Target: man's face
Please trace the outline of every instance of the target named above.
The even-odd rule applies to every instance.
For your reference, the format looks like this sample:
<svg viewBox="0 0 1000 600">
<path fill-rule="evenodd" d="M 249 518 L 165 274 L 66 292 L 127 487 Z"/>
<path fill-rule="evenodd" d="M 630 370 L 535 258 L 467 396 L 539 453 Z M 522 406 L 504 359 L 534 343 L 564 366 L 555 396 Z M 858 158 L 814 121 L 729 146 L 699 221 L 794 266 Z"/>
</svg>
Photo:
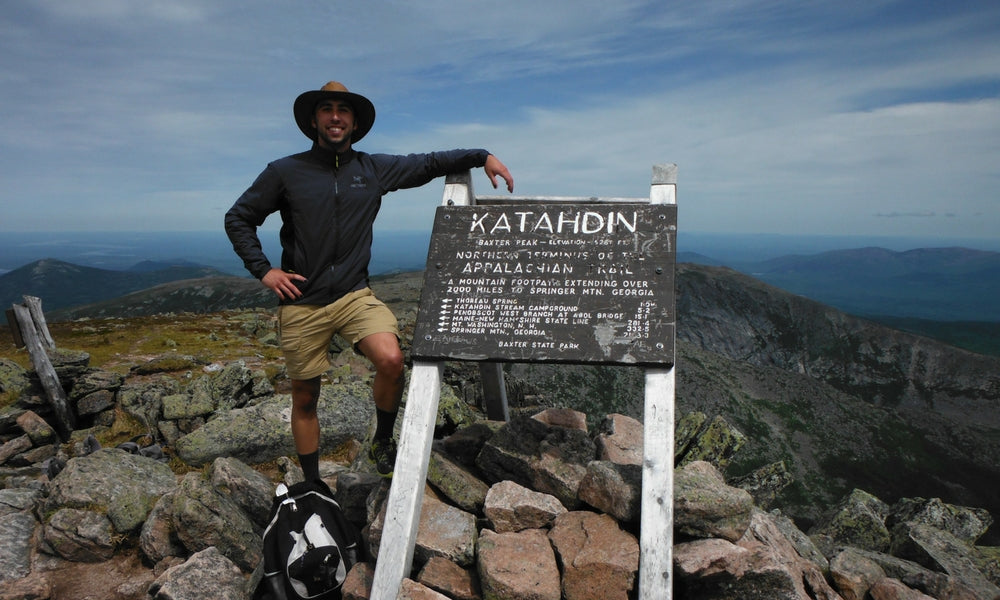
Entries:
<svg viewBox="0 0 1000 600">
<path fill-rule="evenodd" d="M 356 128 L 354 109 L 350 104 L 342 100 L 331 99 L 319 102 L 316 107 L 312 123 L 317 132 L 317 141 L 320 146 L 337 151 L 344 151 L 350 148 L 352 135 Z"/>
</svg>

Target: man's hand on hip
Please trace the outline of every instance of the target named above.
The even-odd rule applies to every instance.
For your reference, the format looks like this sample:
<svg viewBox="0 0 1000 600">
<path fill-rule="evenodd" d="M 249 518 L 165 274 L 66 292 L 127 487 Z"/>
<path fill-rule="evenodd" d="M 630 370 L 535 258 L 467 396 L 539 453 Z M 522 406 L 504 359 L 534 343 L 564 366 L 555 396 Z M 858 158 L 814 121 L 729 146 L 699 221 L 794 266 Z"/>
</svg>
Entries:
<svg viewBox="0 0 1000 600">
<path fill-rule="evenodd" d="M 300 281 L 305 282 L 306 278 L 301 275 L 293 273 L 289 273 L 277 268 L 271 268 L 261 280 L 262 284 L 276 293 L 279 298 L 283 300 L 288 299 L 294 299 L 302 296 L 301 290 L 295 285 L 294 281 Z"/>
</svg>

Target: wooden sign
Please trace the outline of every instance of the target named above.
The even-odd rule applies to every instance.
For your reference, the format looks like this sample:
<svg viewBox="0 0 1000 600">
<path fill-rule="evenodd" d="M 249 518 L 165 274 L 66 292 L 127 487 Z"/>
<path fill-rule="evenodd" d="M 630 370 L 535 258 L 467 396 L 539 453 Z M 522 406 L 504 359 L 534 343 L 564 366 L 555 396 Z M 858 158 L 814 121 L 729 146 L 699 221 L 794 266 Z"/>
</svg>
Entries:
<svg viewBox="0 0 1000 600">
<path fill-rule="evenodd" d="M 438 207 L 435 219 L 411 354 L 414 359 L 441 359 L 530 362 L 601 363 L 640 365 L 672 365 L 675 322 L 674 277 L 676 234 L 676 205 L 615 203 L 573 205 L 553 203 L 518 203 L 509 204 Z"/>
</svg>

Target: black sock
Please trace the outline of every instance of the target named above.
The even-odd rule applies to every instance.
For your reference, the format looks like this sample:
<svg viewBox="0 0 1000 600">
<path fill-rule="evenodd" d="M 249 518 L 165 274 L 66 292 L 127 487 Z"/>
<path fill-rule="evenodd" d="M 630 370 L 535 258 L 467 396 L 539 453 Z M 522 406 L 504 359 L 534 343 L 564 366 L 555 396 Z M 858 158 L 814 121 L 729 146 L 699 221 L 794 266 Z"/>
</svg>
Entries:
<svg viewBox="0 0 1000 600">
<path fill-rule="evenodd" d="M 397 415 L 397 412 L 389 412 L 376 408 L 376 429 L 373 437 L 376 439 L 388 439 L 392 437 L 394 427 Z"/>
<path fill-rule="evenodd" d="M 312 453 L 303 455 L 299 454 L 299 462 L 303 472 L 304 479 L 307 481 L 320 480 L 319 465 L 319 453 L 317 451 Z"/>
</svg>

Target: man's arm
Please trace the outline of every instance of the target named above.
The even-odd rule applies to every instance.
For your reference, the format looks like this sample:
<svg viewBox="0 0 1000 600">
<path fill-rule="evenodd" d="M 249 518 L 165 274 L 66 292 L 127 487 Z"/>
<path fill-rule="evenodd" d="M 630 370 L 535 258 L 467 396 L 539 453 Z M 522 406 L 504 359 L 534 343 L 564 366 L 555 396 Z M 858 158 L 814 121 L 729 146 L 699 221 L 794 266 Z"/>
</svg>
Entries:
<svg viewBox="0 0 1000 600">
<path fill-rule="evenodd" d="M 498 159 L 494 155 L 490 154 L 487 158 L 483 168 L 494 189 L 498 187 L 496 179 L 497 176 L 501 177 L 507 184 L 507 191 L 512 194 L 514 187 L 514 181 L 512 176 L 507 167 Z"/>
<path fill-rule="evenodd" d="M 243 260 L 248 271 L 281 299 L 301 297 L 302 293 L 293 282 L 307 280 L 301 275 L 287 272 L 273 267 L 263 252 L 257 230 L 267 217 L 277 209 L 276 199 L 280 194 L 281 187 L 280 179 L 269 166 L 240 197 L 225 215 L 225 229 L 235 251 Z"/>
</svg>

